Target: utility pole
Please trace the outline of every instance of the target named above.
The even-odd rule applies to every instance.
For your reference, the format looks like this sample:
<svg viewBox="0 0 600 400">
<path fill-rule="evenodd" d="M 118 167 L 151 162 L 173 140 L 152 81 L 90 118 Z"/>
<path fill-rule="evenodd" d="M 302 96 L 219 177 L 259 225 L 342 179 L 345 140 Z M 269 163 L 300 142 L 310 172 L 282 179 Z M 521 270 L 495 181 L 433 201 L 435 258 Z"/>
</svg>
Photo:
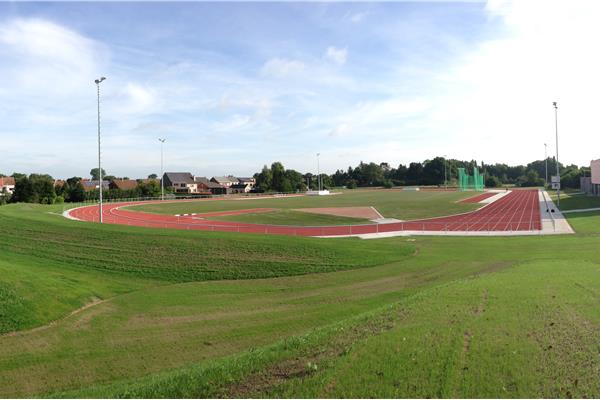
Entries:
<svg viewBox="0 0 600 400">
<path fill-rule="evenodd" d="M 320 153 L 317 153 L 317 161 L 318 179 L 318 190 L 320 193 L 321 189 L 321 181 L 320 168 L 320 164 L 319 159 Z"/>
<path fill-rule="evenodd" d="M 447 155 L 444 155 L 444 178 L 445 190 L 447 190 Z"/>
<path fill-rule="evenodd" d="M 98 145 L 98 161 L 99 201 L 99 223 L 103 224 L 103 187 L 102 182 L 103 182 L 101 162 L 101 138 L 100 115 L 100 83 L 106 79 L 104 76 L 100 78 L 95 80 L 97 87 L 97 123 Z"/>
<path fill-rule="evenodd" d="M 556 146 L 556 171 L 557 179 L 559 180 L 557 190 L 557 207 L 560 208 L 560 186 L 561 182 L 560 181 L 559 160 L 558 134 L 557 113 L 557 102 L 553 102 L 553 105 L 555 109 L 555 124 Z"/>
<path fill-rule="evenodd" d="M 547 145 L 548 144 L 544 143 L 545 151 L 545 185 L 547 188 L 548 178 L 548 162 L 547 149 Z"/>
<path fill-rule="evenodd" d="M 166 140 L 167 139 L 161 138 L 158 139 L 161 144 L 161 178 L 160 176 L 161 184 L 161 200 L 164 200 L 164 181 L 163 176 L 164 178 L 163 158 L 163 146 Z"/>
</svg>

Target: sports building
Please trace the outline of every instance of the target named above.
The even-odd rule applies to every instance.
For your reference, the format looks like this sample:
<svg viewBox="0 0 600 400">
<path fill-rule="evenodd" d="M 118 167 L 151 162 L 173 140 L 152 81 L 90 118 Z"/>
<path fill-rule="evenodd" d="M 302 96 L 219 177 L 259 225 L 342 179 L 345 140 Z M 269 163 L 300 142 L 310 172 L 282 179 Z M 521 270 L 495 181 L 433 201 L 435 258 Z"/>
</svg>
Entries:
<svg viewBox="0 0 600 400">
<path fill-rule="evenodd" d="M 590 195 L 600 196 L 600 159 L 591 161 L 590 165 L 591 171 L 591 177 L 585 177 L 581 178 L 581 190 Z"/>
</svg>

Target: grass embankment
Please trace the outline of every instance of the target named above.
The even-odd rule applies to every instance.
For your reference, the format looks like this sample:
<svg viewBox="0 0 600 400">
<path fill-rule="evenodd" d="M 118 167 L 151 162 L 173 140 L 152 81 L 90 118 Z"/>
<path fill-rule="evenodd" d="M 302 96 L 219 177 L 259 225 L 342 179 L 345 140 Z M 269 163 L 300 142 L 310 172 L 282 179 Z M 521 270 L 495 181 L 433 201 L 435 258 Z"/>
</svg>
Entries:
<svg viewBox="0 0 600 400">
<path fill-rule="evenodd" d="M 27 205 L 11 205 L 0 208 L 0 333 L 33 327 L 53 320 L 97 298 L 103 299 L 143 287 L 206 280 L 262 278 L 331 271 L 377 265 L 404 257 L 412 251 L 410 246 L 391 248 L 374 243 L 344 241 L 336 242 L 314 239 L 300 241 L 284 236 L 273 236 L 268 239 L 254 235 L 231 235 L 137 228 L 128 228 L 111 225 L 102 226 L 66 220 L 62 216 L 47 213 L 57 211 L 58 207 Z"/>
<path fill-rule="evenodd" d="M 600 208 L 600 197 L 596 196 L 589 196 L 583 193 L 565 193 L 561 192 L 560 199 L 560 210 L 566 211 L 570 210 L 581 209 L 596 208 Z M 549 191 L 552 200 L 556 203 L 557 199 L 556 191 Z"/>
<path fill-rule="evenodd" d="M 289 210 L 304 208 L 333 207 L 346 207 L 369 206 L 375 207 L 384 217 L 401 219 L 405 220 L 440 216 L 470 211 L 479 208 L 479 204 L 459 203 L 460 200 L 473 196 L 473 192 L 416 192 L 396 190 L 349 190 L 336 195 L 326 196 L 307 196 L 282 198 L 228 200 L 200 200 L 192 202 L 179 202 L 160 204 L 152 204 L 129 207 L 129 209 L 153 213 L 174 215 L 175 214 L 238 210 L 256 208 L 276 208 L 285 211 L 300 224 L 305 225 L 348 224 L 346 220 L 338 220 L 330 216 L 306 213 L 300 217 L 298 212 L 289 214 Z M 230 216 L 225 218 L 232 221 L 290 225 L 289 221 L 284 218 L 286 214 L 262 213 L 261 214 Z"/>
<path fill-rule="evenodd" d="M 123 286 L 135 281 L 130 290 L 45 329 L 0 338 L 0 396 L 32 396 L 70 389 L 64 396 L 138 397 L 359 396 L 435 396 L 478 397 L 599 396 L 595 368 L 600 363 L 598 297 L 600 290 L 600 213 L 586 213 L 571 219 L 578 235 L 545 237 L 435 237 L 397 238 L 375 241 L 287 238 L 286 246 L 303 248 L 309 255 L 320 241 L 344 248 L 374 249 L 361 260 L 369 259 L 370 268 L 252 280 L 191 282 L 162 280 L 147 275 L 82 263 L 79 258 L 95 245 L 96 234 L 115 235 L 111 250 L 120 248 L 126 236 L 161 235 L 168 231 L 89 225 L 90 237 L 80 231 L 75 242 L 83 247 L 54 266 L 69 281 L 76 271 L 110 277 Z M 15 224 L 14 229 L 70 230 L 88 225 L 52 220 L 55 216 L 39 214 L 40 209 L 24 214 L 35 226 Z M 215 236 L 232 247 L 251 239 L 244 235 L 167 232 L 187 239 L 189 247 Z M 39 254 L 15 263 L 11 268 L 44 275 L 45 265 L 30 266 L 30 262 L 44 256 Z M 255 235 L 254 239 L 269 243 L 277 237 Z M 24 213 L 16 207 L 7 213 L 16 218 Z M 327 262 L 343 260 L 338 253 Z M 382 251 L 382 259 L 370 260 Z"/>
</svg>

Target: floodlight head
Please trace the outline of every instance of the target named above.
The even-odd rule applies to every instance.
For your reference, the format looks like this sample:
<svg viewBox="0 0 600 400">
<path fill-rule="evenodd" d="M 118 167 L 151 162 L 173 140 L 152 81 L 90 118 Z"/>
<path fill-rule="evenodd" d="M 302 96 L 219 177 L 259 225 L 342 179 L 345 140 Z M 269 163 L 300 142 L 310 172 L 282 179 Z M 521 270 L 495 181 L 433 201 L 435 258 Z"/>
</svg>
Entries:
<svg viewBox="0 0 600 400">
<path fill-rule="evenodd" d="M 158 138 L 158 140 L 162 143 L 163 143 L 167 140 L 163 138 L 162 138 Z"/>
<path fill-rule="evenodd" d="M 557 107 L 557 102 L 553 102 L 553 105 L 556 109 Z"/>
<path fill-rule="evenodd" d="M 95 82 L 97 84 L 98 84 L 105 80 L 107 78 L 105 77 L 101 77 L 100 79 L 96 79 Z"/>
</svg>

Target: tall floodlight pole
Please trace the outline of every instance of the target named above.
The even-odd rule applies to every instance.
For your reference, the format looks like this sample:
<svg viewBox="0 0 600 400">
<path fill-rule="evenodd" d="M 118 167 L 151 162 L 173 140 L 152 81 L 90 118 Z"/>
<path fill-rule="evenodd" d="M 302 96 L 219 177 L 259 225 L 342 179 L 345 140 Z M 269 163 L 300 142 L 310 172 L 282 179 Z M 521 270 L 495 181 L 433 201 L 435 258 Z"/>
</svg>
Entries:
<svg viewBox="0 0 600 400">
<path fill-rule="evenodd" d="M 547 145 L 548 144 L 544 143 L 545 151 L 545 185 L 547 188 L 548 178 L 548 162 L 547 149 Z"/>
<path fill-rule="evenodd" d="M 553 102 L 553 105 L 555 109 L 555 120 L 556 154 L 556 174 L 557 178 L 559 181 L 557 189 L 557 207 L 560 208 L 560 182 L 559 161 L 559 157 L 558 136 L 557 111 L 557 102 Z"/>
<path fill-rule="evenodd" d="M 161 191 L 161 200 L 164 200 L 164 179 L 163 156 L 163 146 L 166 140 L 167 139 L 161 138 L 158 139 L 161 144 Z"/>
<path fill-rule="evenodd" d="M 447 190 L 447 155 L 444 155 L 444 178 L 445 190 Z"/>
<path fill-rule="evenodd" d="M 102 184 L 103 176 L 102 178 L 101 155 L 101 140 L 100 117 L 100 83 L 106 79 L 104 76 L 100 78 L 95 80 L 97 87 L 97 123 L 98 145 L 98 164 L 99 198 L 99 223 L 103 223 L 103 189 Z"/>
<path fill-rule="evenodd" d="M 320 153 L 317 153 L 317 163 L 318 181 L 318 189 L 319 193 L 321 189 L 321 183 L 320 168 L 320 164 L 319 159 Z"/>
</svg>

